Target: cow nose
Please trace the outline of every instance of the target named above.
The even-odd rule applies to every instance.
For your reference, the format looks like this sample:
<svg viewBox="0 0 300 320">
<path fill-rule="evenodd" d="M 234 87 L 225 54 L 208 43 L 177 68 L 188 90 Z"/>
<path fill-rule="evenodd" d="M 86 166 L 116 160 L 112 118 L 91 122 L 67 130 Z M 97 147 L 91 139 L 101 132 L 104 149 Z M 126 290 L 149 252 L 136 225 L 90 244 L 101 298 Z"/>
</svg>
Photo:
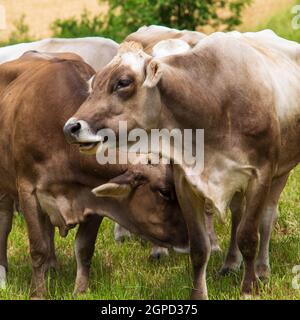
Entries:
<svg viewBox="0 0 300 320">
<path fill-rule="evenodd" d="M 81 125 L 80 122 L 76 121 L 68 121 L 65 125 L 63 130 L 65 135 L 66 139 L 69 143 L 73 143 L 77 141 L 78 135 L 81 129 Z"/>
</svg>

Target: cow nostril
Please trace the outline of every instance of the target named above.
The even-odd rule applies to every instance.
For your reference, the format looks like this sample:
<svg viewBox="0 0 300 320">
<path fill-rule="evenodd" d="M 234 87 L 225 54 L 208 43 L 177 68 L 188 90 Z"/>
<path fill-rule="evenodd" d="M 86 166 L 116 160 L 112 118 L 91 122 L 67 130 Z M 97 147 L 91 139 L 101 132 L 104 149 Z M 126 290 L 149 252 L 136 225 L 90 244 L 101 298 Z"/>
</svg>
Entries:
<svg viewBox="0 0 300 320">
<path fill-rule="evenodd" d="M 73 124 L 70 129 L 70 132 L 73 134 L 77 133 L 81 128 L 81 124 L 78 122 L 74 124 Z"/>
</svg>

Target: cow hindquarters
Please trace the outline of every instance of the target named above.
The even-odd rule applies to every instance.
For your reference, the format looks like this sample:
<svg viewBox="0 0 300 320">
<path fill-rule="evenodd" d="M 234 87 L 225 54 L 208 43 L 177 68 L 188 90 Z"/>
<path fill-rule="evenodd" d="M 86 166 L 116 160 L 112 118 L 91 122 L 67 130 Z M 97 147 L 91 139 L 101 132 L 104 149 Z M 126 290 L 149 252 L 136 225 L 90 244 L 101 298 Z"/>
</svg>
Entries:
<svg viewBox="0 0 300 320">
<path fill-rule="evenodd" d="M 206 220 L 204 207 L 205 203 L 204 198 L 197 196 L 187 181 L 180 169 L 176 166 L 174 166 L 174 177 L 177 196 L 187 225 L 190 242 L 190 252 L 194 275 L 194 281 L 191 299 L 204 300 L 208 299 L 206 280 L 206 270 L 211 250 L 211 246 L 209 236 L 206 227 Z"/>
<path fill-rule="evenodd" d="M 80 224 L 78 231 L 76 235 L 75 248 L 75 252 L 77 264 L 77 269 L 76 280 L 75 284 L 74 295 L 84 293 L 88 289 L 91 260 L 94 252 L 96 240 L 99 228 L 103 219 L 100 215 L 92 215 L 88 217 L 86 222 Z"/>
<path fill-rule="evenodd" d="M 7 243 L 8 237 L 12 227 L 13 213 L 13 201 L 8 195 L 4 194 L 0 194 L 0 289 L 4 289 L 6 286 L 6 273 L 8 268 L 7 253 Z"/>
</svg>

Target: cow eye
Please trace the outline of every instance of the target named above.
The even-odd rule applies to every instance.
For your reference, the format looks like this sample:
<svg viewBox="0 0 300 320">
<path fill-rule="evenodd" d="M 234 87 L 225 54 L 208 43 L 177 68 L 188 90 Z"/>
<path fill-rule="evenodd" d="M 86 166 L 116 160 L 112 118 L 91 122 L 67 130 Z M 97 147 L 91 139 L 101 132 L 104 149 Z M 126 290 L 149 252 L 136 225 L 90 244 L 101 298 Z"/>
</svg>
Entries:
<svg viewBox="0 0 300 320">
<path fill-rule="evenodd" d="M 117 90 L 128 87 L 133 81 L 130 79 L 120 79 L 117 83 L 115 87 L 115 90 Z"/>
<path fill-rule="evenodd" d="M 158 189 L 158 192 L 161 197 L 166 200 L 171 200 L 172 198 L 171 192 L 170 190 L 162 189 Z"/>
</svg>

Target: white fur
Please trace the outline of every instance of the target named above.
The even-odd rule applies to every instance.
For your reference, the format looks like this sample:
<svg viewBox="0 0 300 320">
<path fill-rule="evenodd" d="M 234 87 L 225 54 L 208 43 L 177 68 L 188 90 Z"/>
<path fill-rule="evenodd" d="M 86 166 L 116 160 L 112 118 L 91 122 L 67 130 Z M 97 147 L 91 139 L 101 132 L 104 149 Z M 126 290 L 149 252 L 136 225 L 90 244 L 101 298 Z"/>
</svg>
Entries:
<svg viewBox="0 0 300 320">
<path fill-rule="evenodd" d="M 3 289 L 7 288 L 6 287 L 6 270 L 4 266 L 0 265 L 0 290 Z"/>
<path fill-rule="evenodd" d="M 143 69 L 144 65 L 145 59 L 142 55 L 135 53 L 131 52 L 127 52 L 127 53 L 122 54 L 121 58 L 123 64 L 130 67 L 133 71 L 137 73 L 141 73 Z"/>
<path fill-rule="evenodd" d="M 203 39 L 198 46 L 203 46 L 211 41 L 219 38 L 224 39 L 224 37 L 235 38 L 240 41 L 251 47 L 258 52 L 254 61 L 247 61 L 248 67 L 256 74 L 258 79 L 264 80 L 264 85 L 270 88 L 275 96 L 275 106 L 280 121 L 283 123 L 287 122 L 296 117 L 300 116 L 300 103 L 299 99 L 300 91 L 300 45 L 296 42 L 287 40 L 278 36 L 272 30 L 265 30 L 258 32 L 252 32 L 242 33 L 235 31 L 227 33 L 217 32 Z"/>
<path fill-rule="evenodd" d="M 78 122 L 81 124 L 81 128 L 79 132 L 78 138 L 78 142 L 87 143 L 99 142 L 103 140 L 103 137 L 99 135 L 92 133 L 90 127 L 86 121 L 80 120 L 79 122 L 76 118 L 72 118 L 67 121 L 66 125 L 71 124 Z"/>
<path fill-rule="evenodd" d="M 159 42 L 153 47 L 152 52 L 152 56 L 158 58 L 166 57 L 166 56 L 184 53 L 190 50 L 191 48 L 188 43 L 182 40 L 178 39 L 167 39 L 169 40 L 164 40 Z"/>
<path fill-rule="evenodd" d="M 190 252 L 190 247 L 180 248 L 182 247 L 173 247 L 174 251 L 182 254 L 189 254 Z"/>
<path fill-rule="evenodd" d="M 17 59 L 23 54 L 28 51 L 34 50 L 43 52 L 54 53 L 69 52 L 77 54 L 80 56 L 97 71 L 101 70 L 106 64 L 108 64 L 117 52 L 118 48 L 118 44 L 109 39 L 98 37 L 86 37 L 88 38 L 66 39 L 58 39 L 54 38 L 46 39 L 29 43 L 23 43 L 0 48 L 0 63 L 2 63 Z"/>
<path fill-rule="evenodd" d="M 161 31 L 165 31 L 176 32 L 176 33 L 180 32 L 180 31 L 176 29 L 163 26 L 155 25 L 151 25 L 149 26 L 143 26 L 138 29 L 137 32 L 142 32 L 146 31 L 146 30 L 150 32 L 150 31 L 152 32 L 159 31 L 159 32 Z"/>
<path fill-rule="evenodd" d="M 115 223 L 114 231 L 114 235 L 115 241 L 122 241 L 127 237 L 131 237 L 131 233 L 126 229 L 119 225 L 120 224 Z"/>
<path fill-rule="evenodd" d="M 150 256 L 154 257 L 154 258 L 158 256 L 168 256 L 169 254 L 169 252 L 167 248 L 162 247 L 154 245 L 152 246 L 154 247 L 152 247 Z"/>
</svg>

